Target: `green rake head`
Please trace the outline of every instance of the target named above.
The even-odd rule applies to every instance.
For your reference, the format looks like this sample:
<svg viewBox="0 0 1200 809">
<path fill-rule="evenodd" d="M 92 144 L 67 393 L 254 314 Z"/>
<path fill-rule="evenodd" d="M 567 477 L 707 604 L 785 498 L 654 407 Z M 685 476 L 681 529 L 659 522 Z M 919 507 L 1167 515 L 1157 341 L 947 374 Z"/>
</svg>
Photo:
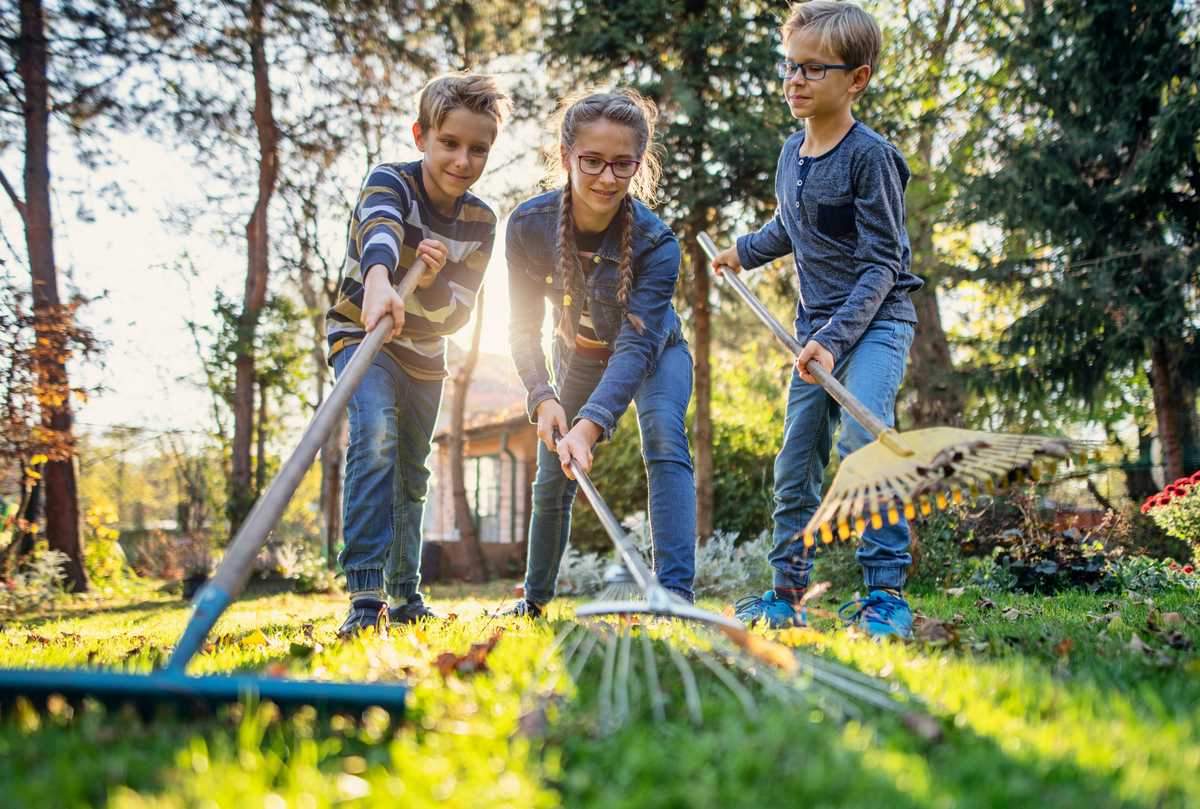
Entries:
<svg viewBox="0 0 1200 809">
<path fill-rule="evenodd" d="M 845 457 L 826 497 L 803 531 L 804 544 L 811 547 L 819 536 L 823 542 L 860 536 L 869 527 L 877 529 L 900 522 L 901 515 L 911 521 L 974 497 L 1055 475 L 1059 464 L 1074 461 L 1086 463 L 1099 457 L 1096 445 L 1059 437 L 1000 434 L 953 428 L 935 427 L 900 433 L 886 429 L 877 440 Z"/>
</svg>

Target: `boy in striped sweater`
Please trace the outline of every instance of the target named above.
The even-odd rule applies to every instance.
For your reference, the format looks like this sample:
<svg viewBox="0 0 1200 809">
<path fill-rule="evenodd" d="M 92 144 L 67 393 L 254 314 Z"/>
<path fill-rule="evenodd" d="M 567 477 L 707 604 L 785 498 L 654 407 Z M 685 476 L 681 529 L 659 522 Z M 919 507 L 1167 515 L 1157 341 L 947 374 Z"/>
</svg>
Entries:
<svg viewBox="0 0 1200 809">
<path fill-rule="evenodd" d="M 330 363 L 340 377 L 358 345 L 386 314 L 393 315 L 393 331 L 348 405 L 350 435 L 344 490 L 344 547 L 338 560 L 346 574 L 351 603 L 349 614 L 338 633 L 345 638 L 371 626 L 384 633 L 389 621 L 408 622 L 432 616 L 418 592 L 422 517 L 429 470 L 425 465 L 439 408 L 445 370 L 445 337 L 468 323 L 493 245 L 497 216 L 468 190 L 482 174 L 500 125 L 512 105 L 491 76 L 452 73 L 430 81 L 422 91 L 413 136 L 423 159 L 407 164 L 382 164 L 373 168 L 365 180 L 349 224 L 347 254 L 336 304 L 325 315 Z M 428 268 L 414 295 L 402 300 L 393 288 L 422 258 Z"/>
</svg>

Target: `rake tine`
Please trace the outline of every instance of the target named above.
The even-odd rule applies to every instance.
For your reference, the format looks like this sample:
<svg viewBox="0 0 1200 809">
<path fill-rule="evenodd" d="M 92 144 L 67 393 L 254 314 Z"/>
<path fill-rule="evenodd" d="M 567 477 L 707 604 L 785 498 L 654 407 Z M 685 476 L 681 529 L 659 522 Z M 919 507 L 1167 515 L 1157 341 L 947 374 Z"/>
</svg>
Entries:
<svg viewBox="0 0 1200 809">
<path fill-rule="evenodd" d="M 548 667 L 556 652 L 566 649 L 563 655 L 563 670 L 567 667 L 571 658 L 588 633 L 580 624 L 572 623 L 559 632 L 549 649 L 541 656 L 538 666 L 538 671 L 545 671 Z M 557 687 L 564 671 L 558 670 L 552 677 L 547 685 L 548 689 L 552 690 Z M 573 640 L 568 643 L 568 639 L 574 636 Z"/>
<path fill-rule="evenodd" d="M 668 640 L 666 644 L 670 656 L 682 679 L 685 693 L 685 699 L 689 714 L 694 724 L 702 725 L 702 713 L 698 689 L 693 671 L 681 653 Z"/>
<path fill-rule="evenodd" d="M 617 653 L 617 634 L 610 628 L 605 628 L 605 649 L 601 683 L 599 694 L 599 710 L 601 717 L 601 723 L 605 730 L 610 731 L 616 728 L 616 724 L 613 720 L 613 713 L 612 709 L 613 699 L 614 673 Z"/>
<path fill-rule="evenodd" d="M 577 655 L 577 660 L 570 661 L 568 669 L 572 679 L 577 681 L 588 660 L 594 651 L 599 641 L 596 631 L 588 631 L 584 640 L 581 645 L 585 649 Z"/>
<path fill-rule="evenodd" d="M 641 642 L 652 711 L 656 722 L 665 722 L 665 704 L 666 700 L 659 681 L 653 645 L 647 634 L 644 632 L 639 635 Z"/>
<path fill-rule="evenodd" d="M 696 654 L 701 663 L 707 667 L 726 687 L 742 705 L 744 711 L 752 718 L 757 718 L 758 714 L 757 704 L 752 695 L 720 662 L 716 660 L 710 652 L 697 651 Z"/>
<path fill-rule="evenodd" d="M 629 716 L 630 706 L 631 638 L 631 633 L 627 627 L 623 627 L 619 634 L 618 641 L 617 675 L 616 680 L 618 685 L 615 690 L 614 723 L 621 726 Z"/>
</svg>

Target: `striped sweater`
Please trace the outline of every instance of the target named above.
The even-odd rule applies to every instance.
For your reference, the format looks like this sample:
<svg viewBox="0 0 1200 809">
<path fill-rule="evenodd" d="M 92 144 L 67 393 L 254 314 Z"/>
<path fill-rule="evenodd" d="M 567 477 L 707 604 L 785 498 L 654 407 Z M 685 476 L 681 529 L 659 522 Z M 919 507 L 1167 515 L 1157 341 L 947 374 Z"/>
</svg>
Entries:
<svg viewBox="0 0 1200 809">
<path fill-rule="evenodd" d="M 449 258 L 433 282 L 405 300 L 405 323 L 402 333 L 383 348 L 408 374 L 421 379 L 440 379 L 446 377 L 444 336 L 459 330 L 469 319 L 493 246 L 497 216 L 483 201 L 468 192 L 459 199 L 453 217 L 440 214 L 427 197 L 421 177 L 421 161 L 403 164 L 382 164 L 373 168 L 366 178 L 350 220 L 346 256 L 341 275 L 337 303 L 326 313 L 326 331 L 330 361 L 341 349 L 359 342 L 366 336 L 362 326 L 363 283 L 367 269 L 379 263 L 388 268 L 390 282 L 395 286 L 416 261 L 416 246 L 424 239 L 436 239 L 447 245 Z"/>
</svg>

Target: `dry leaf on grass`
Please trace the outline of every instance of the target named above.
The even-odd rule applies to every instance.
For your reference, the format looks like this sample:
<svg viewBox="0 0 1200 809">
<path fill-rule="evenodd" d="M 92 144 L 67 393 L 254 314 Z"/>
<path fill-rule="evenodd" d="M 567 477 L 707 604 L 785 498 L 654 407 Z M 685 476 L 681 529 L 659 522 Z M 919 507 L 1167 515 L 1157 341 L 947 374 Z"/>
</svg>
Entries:
<svg viewBox="0 0 1200 809">
<path fill-rule="evenodd" d="M 502 635 L 504 630 L 498 629 L 486 642 L 473 644 L 465 654 L 460 655 L 450 652 L 443 653 L 436 658 L 434 665 L 444 677 L 452 673 L 468 674 L 487 670 L 487 658 Z"/>
<path fill-rule="evenodd" d="M 934 645 L 957 645 L 959 638 L 957 628 L 951 623 L 919 615 L 914 618 L 913 627 L 915 638 L 924 643 Z"/>
<path fill-rule="evenodd" d="M 1074 640 L 1071 638 L 1064 638 L 1052 647 L 1055 654 L 1060 657 L 1064 658 L 1068 657 L 1075 644 Z"/>
</svg>

